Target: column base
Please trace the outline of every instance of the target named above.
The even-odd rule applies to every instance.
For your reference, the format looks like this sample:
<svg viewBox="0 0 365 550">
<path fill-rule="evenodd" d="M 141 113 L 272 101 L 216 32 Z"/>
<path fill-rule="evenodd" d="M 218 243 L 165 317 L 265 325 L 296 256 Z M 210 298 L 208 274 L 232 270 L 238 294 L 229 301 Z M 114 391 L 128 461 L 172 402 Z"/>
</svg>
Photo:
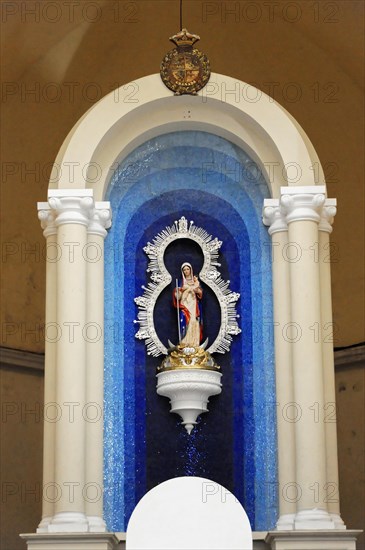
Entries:
<svg viewBox="0 0 365 550">
<path fill-rule="evenodd" d="M 52 519 L 51 515 L 50 517 L 43 517 L 36 531 L 38 533 L 48 533 L 48 527 Z"/>
<path fill-rule="evenodd" d="M 88 534 L 68 533 L 40 534 L 21 534 L 20 537 L 26 541 L 27 547 L 28 550 L 99 550 L 116 550 L 119 542 L 114 533 L 98 533 Z"/>
<path fill-rule="evenodd" d="M 87 516 L 87 520 L 89 525 L 89 532 L 102 533 L 106 532 L 106 524 L 104 520 L 100 517 L 98 516 Z"/>
<path fill-rule="evenodd" d="M 303 531 L 288 531 L 284 532 L 272 531 L 267 534 L 265 541 L 272 550 L 356 550 L 356 540 L 362 531 L 358 530 L 332 530 L 314 531 L 307 530 Z"/>
<path fill-rule="evenodd" d="M 295 514 L 284 514 L 280 516 L 278 522 L 277 520 L 276 530 L 281 531 L 289 531 L 294 529 Z"/>
<path fill-rule="evenodd" d="M 335 514 L 331 513 L 330 516 L 335 525 L 335 528 L 338 529 L 346 530 L 346 526 L 343 521 L 339 514 Z"/>
<path fill-rule="evenodd" d="M 85 533 L 89 531 L 89 527 L 88 522 L 86 517 L 83 513 L 75 512 L 60 512 L 55 515 L 52 519 L 48 526 L 48 533 Z"/>
<path fill-rule="evenodd" d="M 328 512 L 325 510 L 317 508 L 313 509 L 302 510 L 295 515 L 294 524 L 294 530 L 328 530 L 335 529 L 335 524 Z"/>
</svg>

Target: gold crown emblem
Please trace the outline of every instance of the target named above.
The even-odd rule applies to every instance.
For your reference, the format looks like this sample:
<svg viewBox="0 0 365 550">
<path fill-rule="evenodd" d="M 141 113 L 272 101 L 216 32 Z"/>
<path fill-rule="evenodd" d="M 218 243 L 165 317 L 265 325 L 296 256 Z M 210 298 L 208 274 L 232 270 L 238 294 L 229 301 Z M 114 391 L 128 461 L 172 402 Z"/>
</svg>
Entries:
<svg viewBox="0 0 365 550">
<path fill-rule="evenodd" d="M 201 38 L 197 35 L 191 34 L 184 28 L 178 33 L 169 38 L 174 43 L 176 47 L 167 53 L 161 63 L 160 74 L 165 85 L 177 95 L 186 94 L 190 94 L 194 95 L 205 86 L 209 79 L 210 75 L 210 70 L 209 61 L 206 55 L 193 46 Z"/>
<path fill-rule="evenodd" d="M 185 28 L 178 33 L 169 38 L 169 40 L 175 44 L 178 48 L 180 47 L 184 48 L 188 47 L 192 47 L 196 42 L 200 40 L 200 38 L 198 35 L 192 34 Z"/>
</svg>

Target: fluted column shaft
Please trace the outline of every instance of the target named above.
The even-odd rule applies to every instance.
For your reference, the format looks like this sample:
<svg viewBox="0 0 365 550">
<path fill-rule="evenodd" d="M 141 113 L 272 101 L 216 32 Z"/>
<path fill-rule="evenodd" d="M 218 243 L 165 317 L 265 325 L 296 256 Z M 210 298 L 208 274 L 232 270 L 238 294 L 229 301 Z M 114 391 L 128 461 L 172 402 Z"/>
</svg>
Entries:
<svg viewBox="0 0 365 550">
<path fill-rule="evenodd" d="M 55 514 L 49 526 L 49 531 L 54 532 L 64 531 L 79 532 L 88 532 L 88 524 L 85 513 L 85 505 L 83 492 L 85 483 L 85 423 L 82 412 L 85 405 L 86 390 L 85 381 L 86 359 L 86 344 L 83 332 L 86 321 L 86 293 L 87 263 L 83 254 L 87 241 L 87 230 L 93 205 L 92 190 L 83 190 L 67 191 L 67 197 L 62 190 L 49 191 L 49 205 L 56 211 L 57 241 L 61 253 L 57 266 L 57 324 L 60 331 L 60 338 L 57 343 L 57 367 L 56 384 L 57 401 L 61 414 L 56 426 L 55 455 L 55 482 L 60 495 L 55 504 Z"/>
<path fill-rule="evenodd" d="M 47 532 L 49 524 L 54 514 L 55 491 L 54 484 L 55 456 L 54 452 L 55 444 L 55 419 L 57 419 L 56 402 L 56 344 L 57 338 L 56 315 L 56 294 L 58 250 L 57 245 L 57 231 L 54 213 L 47 203 L 38 203 L 38 214 L 46 241 L 46 297 L 45 320 L 45 354 L 44 387 L 44 421 L 43 444 L 43 475 L 42 508 L 42 520 L 36 532 Z"/>
<path fill-rule="evenodd" d="M 264 225 L 269 226 L 269 233 L 272 238 L 272 267 L 274 318 L 274 330 L 276 378 L 277 419 L 278 455 L 279 501 L 279 519 L 277 523 L 277 529 L 284 530 L 292 530 L 296 511 L 296 478 L 295 455 L 295 436 L 294 425 L 296 414 L 294 406 L 292 361 L 290 341 L 287 337 L 286 332 L 291 320 L 289 285 L 289 264 L 286 258 L 286 253 L 288 242 L 288 227 L 281 212 L 278 199 L 266 199 L 264 203 L 263 216 Z"/>
<path fill-rule="evenodd" d="M 110 202 L 93 202 L 93 191 L 89 189 L 66 189 L 62 190 L 50 190 L 48 203 L 38 203 L 39 215 L 47 242 L 46 346 L 45 399 L 43 503 L 42 520 L 38 529 L 39 533 L 84 532 L 105 532 L 106 528 L 103 517 L 103 427 L 104 283 L 104 239 L 111 224 Z"/>
<path fill-rule="evenodd" d="M 104 295 L 100 290 L 104 288 L 104 240 L 107 233 L 106 229 L 110 227 L 110 206 L 108 202 L 97 202 L 95 208 L 91 222 L 88 228 L 88 245 L 86 255 L 88 263 L 87 276 L 87 331 L 85 331 L 86 343 L 86 400 L 87 404 L 86 417 L 86 443 L 85 492 L 86 502 L 85 509 L 89 524 L 89 530 L 95 532 L 102 532 L 106 530 L 103 518 L 103 408 L 104 376 Z"/>
<path fill-rule="evenodd" d="M 282 189 L 281 205 L 283 209 L 288 227 L 289 238 L 287 256 L 290 266 L 290 287 L 292 330 L 291 334 L 294 381 L 294 397 L 301 414 L 300 420 L 295 423 L 297 480 L 299 495 L 297 506 L 297 512 L 294 524 L 295 529 L 310 529 L 314 528 L 331 529 L 334 525 L 327 511 L 326 486 L 326 452 L 324 423 L 316 417 L 316 411 L 324 408 L 324 391 L 321 337 L 317 339 L 313 337 L 313 327 L 317 327 L 320 333 L 321 319 L 321 297 L 319 265 L 314 257 L 313 249 L 318 241 L 318 225 L 322 208 L 325 201 L 324 188 L 302 188 L 298 189 L 287 187 Z"/>
<path fill-rule="evenodd" d="M 294 485 L 298 494 L 280 494 L 280 515 L 276 530 L 288 529 L 301 530 L 345 529 L 339 510 L 337 449 L 335 405 L 335 391 L 333 358 L 332 321 L 329 236 L 336 209 L 336 199 L 325 199 L 325 186 L 305 187 L 281 187 L 281 198 L 264 200 L 263 221 L 272 236 L 273 252 L 273 279 L 276 377 L 278 408 L 278 437 L 279 481 L 280 487 Z M 281 401 L 284 405 L 293 404 L 292 414 L 283 419 Z M 282 263 L 279 251 L 287 262 Z"/>
<path fill-rule="evenodd" d="M 332 321 L 331 278 L 331 260 L 336 261 L 336 249 L 331 255 L 330 238 L 333 220 L 336 213 L 336 199 L 328 199 L 325 204 L 319 225 L 319 235 L 318 258 L 320 270 L 321 299 L 322 348 L 324 383 L 324 406 L 323 417 L 326 439 L 326 465 L 328 509 L 337 529 L 346 529 L 340 515 L 339 487 L 338 466 L 337 433 L 334 357 L 333 350 L 336 331 Z"/>
</svg>

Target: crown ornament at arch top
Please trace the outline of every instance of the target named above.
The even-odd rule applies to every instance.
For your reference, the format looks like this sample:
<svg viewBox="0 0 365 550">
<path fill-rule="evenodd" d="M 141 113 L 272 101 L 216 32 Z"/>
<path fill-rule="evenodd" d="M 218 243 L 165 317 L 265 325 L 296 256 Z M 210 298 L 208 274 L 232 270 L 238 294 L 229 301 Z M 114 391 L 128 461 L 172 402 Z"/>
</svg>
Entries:
<svg viewBox="0 0 365 550">
<path fill-rule="evenodd" d="M 206 350 L 210 353 L 224 353 L 229 351 L 233 336 L 241 332 L 237 322 L 238 316 L 236 309 L 236 303 L 239 298 L 240 294 L 229 289 L 230 280 L 225 281 L 218 270 L 219 265 L 219 252 L 222 242 L 218 238 L 211 235 L 203 228 L 195 226 L 193 221 L 189 221 L 183 216 L 174 222 L 171 226 L 167 226 L 150 242 L 143 249 L 149 259 L 147 270 L 150 280 L 146 286 L 142 286 L 143 294 L 134 299 L 138 307 L 138 313 L 136 323 L 140 325 L 135 337 L 145 341 L 148 354 L 156 357 L 160 355 L 167 355 L 168 350 L 158 337 L 154 324 L 153 314 L 156 302 L 162 291 L 173 281 L 164 263 L 164 254 L 167 247 L 178 238 L 190 239 L 199 245 L 204 257 L 203 266 L 198 277 L 213 291 L 219 303 L 221 312 L 221 320 L 219 332 L 215 340 Z"/>
</svg>

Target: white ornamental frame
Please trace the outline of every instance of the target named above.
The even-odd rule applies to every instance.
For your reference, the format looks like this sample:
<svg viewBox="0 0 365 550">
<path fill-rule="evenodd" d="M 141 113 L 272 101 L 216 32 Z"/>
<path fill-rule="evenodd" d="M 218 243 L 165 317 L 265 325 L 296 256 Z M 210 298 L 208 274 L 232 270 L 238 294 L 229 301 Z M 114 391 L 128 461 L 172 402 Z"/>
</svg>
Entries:
<svg viewBox="0 0 365 550">
<path fill-rule="evenodd" d="M 217 262 L 222 242 L 208 234 L 203 228 L 195 226 L 193 221 L 188 222 L 185 217 L 182 217 L 171 226 L 168 226 L 153 239 L 152 243 L 148 242 L 144 249 L 149 259 L 147 271 L 150 275 L 151 280 L 146 287 L 142 286 L 144 291 L 143 295 L 134 298 L 139 310 L 137 318 L 134 322 L 140 325 L 139 329 L 135 336 L 138 340 L 145 340 L 148 354 L 156 357 L 162 354 L 167 355 L 168 350 L 159 339 L 156 332 L 153 319 L 153 313 L 156 302 L 163 289 L 172 282 L 172 278 L 165 266 L 163 258 L 167 246 L 177 239 L 191 239 L 201 247 L 204 258 L 203 266 L 198 277 L 213 291 L 219 302 L 221 311 L 221 324 L 217 338 L 207 350 L 210 353 L 224 353 L 229 351 L 233 336 L 241 332 L 237 322 L 238 315 L 236 309 L 236 303 L 240 296 L 240 293 L 232 292 L 229 288 L 230 281 L 224 281 L 216 267 L 222 265 Z"/>
</svg>

